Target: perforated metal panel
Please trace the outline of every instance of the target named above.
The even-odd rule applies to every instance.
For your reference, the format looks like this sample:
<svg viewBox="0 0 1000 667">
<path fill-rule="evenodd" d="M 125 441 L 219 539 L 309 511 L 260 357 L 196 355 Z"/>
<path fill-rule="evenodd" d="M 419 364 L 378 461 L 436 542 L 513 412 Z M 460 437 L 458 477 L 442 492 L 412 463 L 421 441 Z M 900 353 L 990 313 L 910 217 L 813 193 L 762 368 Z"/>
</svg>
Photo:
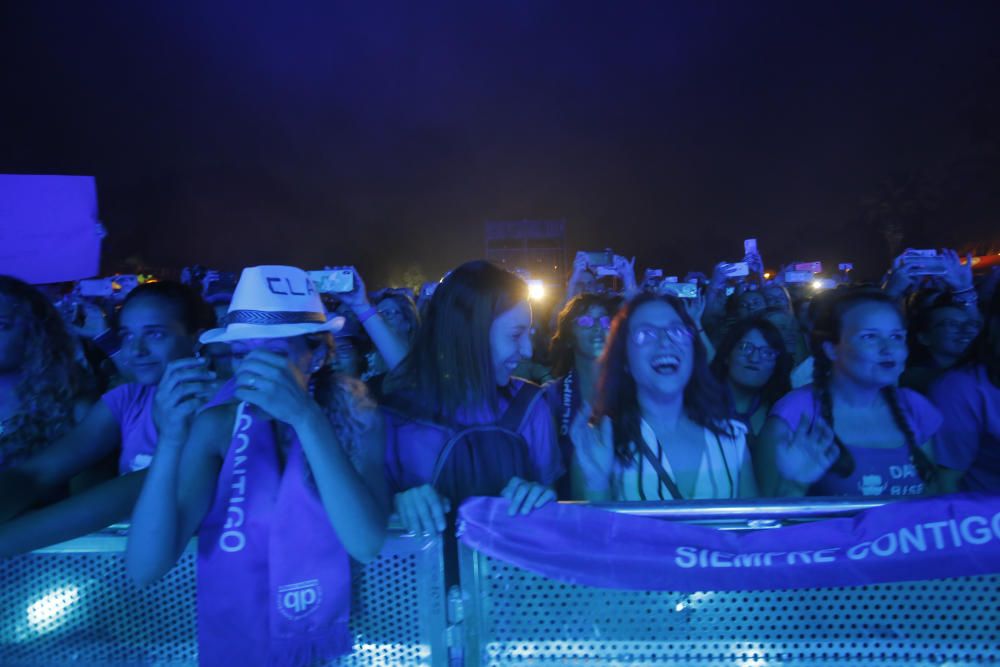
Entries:
<svg viewBox="0 0 1000 667">
<path fill-rule="evenodd" d="M 562 584 L 473 552 L 463 546 L 460 551 L 465 599 L 466 664 L 653 665 L 675 664 L 780 665 L 988 664 L 1000 662 L 1000 577 L 992 576 L 845 588 L 780 591 L 682 593 L 618 591 Z"/>
<path fill-rule="evenodd" d="M 148 590 L 140 590 L 126 577 L 122 555 L 126 540 L 120 536 L 94 536 L 0 562 L 0 666 L 106 665 L 197 665 L 197 636 L 195 610 L 196 555 L 190 548 L 166 577 Z M 355 651 L 338 663 L 352 666 L 447 665 L 442 540 L 395 535 L 390 538 L 379 557 L 359 571 L 355 577 L 352 625 L 356 638 Z"/>
<path fill-rule="evenodd" d="M 186 665 L 196 663 L 197 647 L 194 609 L 195 589 L 195 555 L 190 552 L 184 554 L 176 567 L 162 580 L 148 590 L 140 590 L 127 578 L 121 552 L 37 553 L 0 561 L 0 663 L 8 665 L 111 664 L 137 664 Z"/>
</svg>

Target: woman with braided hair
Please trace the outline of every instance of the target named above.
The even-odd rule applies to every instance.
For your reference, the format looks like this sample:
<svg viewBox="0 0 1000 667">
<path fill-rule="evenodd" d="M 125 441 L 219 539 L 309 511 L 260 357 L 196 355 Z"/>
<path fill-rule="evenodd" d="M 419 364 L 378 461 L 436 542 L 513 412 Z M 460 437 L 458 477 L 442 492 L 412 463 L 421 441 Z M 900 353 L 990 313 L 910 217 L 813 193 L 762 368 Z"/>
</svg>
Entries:
<svg viewBox="0 0 1000 667">
<path fill-rule="evenodd" d="M 896 388 L 907 357 L 905 322 L 894 299 L 880 292 L 862 287 L 836 295 L 818 315 L 811 335 L 815 361 L 813 384 L 790 392 L 774 406 L 761 434 L 755 466 L 763 494 L 774 496 L 809 495 L 839 496 L 854 495 L 916 495 L 930 492 L 936 474 L 929 443 L 941 424 L 940 414 L 928 400 L 912 390 Z"/>
</svg>

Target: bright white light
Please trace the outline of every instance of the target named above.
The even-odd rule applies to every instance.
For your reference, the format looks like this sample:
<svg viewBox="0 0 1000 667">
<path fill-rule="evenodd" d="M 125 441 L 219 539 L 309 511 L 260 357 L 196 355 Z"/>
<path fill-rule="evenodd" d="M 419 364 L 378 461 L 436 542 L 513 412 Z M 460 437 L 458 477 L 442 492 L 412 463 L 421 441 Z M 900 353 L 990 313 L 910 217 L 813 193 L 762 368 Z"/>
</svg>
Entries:
<svg viewBox="0 0 1000 667">
<path fill-rule="evenodd" d="M 28 606 L 27 611 L 27 618 L 29 626 L 36 631 L 45 631 L 52 630 L 60 621 L 64 619 L 69 611 L 80 600 L 80 592 L 77 586 L 68 586 L 50 591 L 50 592 Z"/>
<path fill-rule="evenodd" d="M 539 301 L 545 298 L 546 292 L 545 288 L 541 281 L 528 281 L 529 291 L 529 298 L 534 301 Z"/>
<path fill-rule="evenodd" d="M 818 290 L 823 288 L 823 284 L 821 281 L 817 280 L 812 282 L 812 288 Z"/>
</svg>

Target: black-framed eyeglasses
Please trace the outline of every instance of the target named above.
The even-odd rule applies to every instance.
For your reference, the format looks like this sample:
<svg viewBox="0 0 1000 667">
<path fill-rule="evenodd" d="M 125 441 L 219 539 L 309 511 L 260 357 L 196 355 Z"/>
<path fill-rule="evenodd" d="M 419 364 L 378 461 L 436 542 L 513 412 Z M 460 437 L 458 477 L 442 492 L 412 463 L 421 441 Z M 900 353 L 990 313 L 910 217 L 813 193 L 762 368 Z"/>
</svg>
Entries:
<svg viewBox="0 0 1000 667">
<path fill-rule="evenodd" d="M 667 340 L 679 345 L 691 344 L 694 336 L 690 329 L 682 325 L 675 325 L 668 327 L 657 327 L 650 325 L 643 325 L 631 331 L 630 336 L 631 340 L 638 346 L 645 346 Z"/>
<path fill-rule="evenodd" d="M 602 316 L 598 318 L 588 315 L 583 315 L 576 318 L 575 322 L 579 327 L 587 329 L 593 328 L 595 325 L 599 324 L 602 329 L 606 331 L 610 329 L 611 323 L 611 318 L 608 316 Z"/>
<path fill-rule="evenodd" d="M 748 341 L 744 341 L 739 344 L 738 349 L 741 355 L 747 358 L 752 358 L 755 351 L 759 358 L 766 361 L 773 361 L 777 359 L 779 355 L 778 351 L 768 346 L 758 346 Z"/>
</svg>

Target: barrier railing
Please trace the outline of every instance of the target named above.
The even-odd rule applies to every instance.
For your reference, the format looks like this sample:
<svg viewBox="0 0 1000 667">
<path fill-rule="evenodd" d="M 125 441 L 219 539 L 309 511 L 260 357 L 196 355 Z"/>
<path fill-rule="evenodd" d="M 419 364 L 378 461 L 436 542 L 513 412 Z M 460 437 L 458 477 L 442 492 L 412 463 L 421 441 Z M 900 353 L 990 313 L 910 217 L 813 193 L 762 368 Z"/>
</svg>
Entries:
<svg viewBox="0 0 1000 667">
<path fill-rule="evenodd" d="M 696 593 L 609 590 L 556 582 L 458 545 L 461 586 L 445 598 L 442 538 L 409 536 L 395 530 L 379 558 L 356 571 L 352 620 L 356 650 L 339 663 L 346 665 L 548 664 L 571 665 L 778 665 L 979 664 L 1000 663 L 1000 575 L 847 587 L 741 592 L 708 590 Z M 126 538 L 121 527 L 0 562 L 0 665 L 196 665 L 198 656 L 195 619 L 195 554 L 193 544 L 162 582 L 141 590 L 126 578 L 122 558 Z M 852 514 L 885 502 L 811 499 L 800 501 L 701 502 L 603 505 L 605 509 L 733 530 L 759 529 Z"/>
<path fill-rule="evenodd" d="M 1000 576 L 983 576 L 849 587 L 737 592 L 708 590 L 696 593 L 608 590 L 553 581 L 459 544 L 459 557 L 463 592 L 464 664 L 468 665 L 548 664 L 571 665 L 786 665 L 979 664 L 1000 662 Z M 603 505 L 613 511 L 704 524 L 727 530 L 757 529 L 850 514 L 885 502 L 804 499 L 800 501 L 701 502 Z"/>
<path fill-rule="evenodd" d="M 106 531 L 6 560 L 0 560 L 0 665 L 51 666 L 65 664 L 103 666 L 134 665 L 197 666 L 196 599 L 196 553 L 193 541 L 174 568 L 161 581 L 146 589 L 137 588 L 126 576 L 123 559 L 126 537 L 121 526 Z M 441 537 L 409 537 L 395 530 L 378 557 L 355 573 L 352 624 L 355 640 L 354 652 L 338 664 L 357 666 L 447 665 L 446 603 Z"/>
</svg>

